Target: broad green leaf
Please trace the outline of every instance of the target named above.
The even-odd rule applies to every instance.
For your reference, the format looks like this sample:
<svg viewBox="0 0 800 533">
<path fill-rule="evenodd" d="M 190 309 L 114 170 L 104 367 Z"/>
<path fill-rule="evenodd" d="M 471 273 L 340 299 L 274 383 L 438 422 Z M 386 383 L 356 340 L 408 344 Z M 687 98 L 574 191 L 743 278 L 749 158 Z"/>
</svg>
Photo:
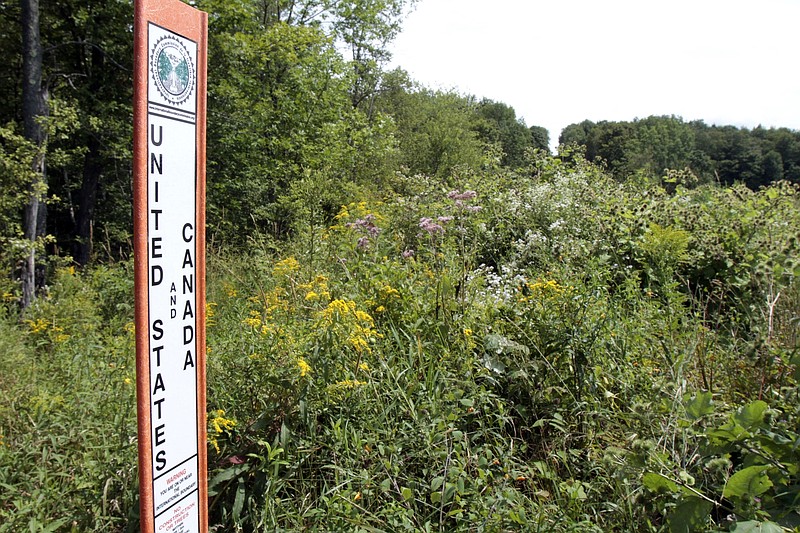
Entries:
<svg viewBox="0 0 800 533">
<path fill-rule="evenodd" d="M 707 436 L 712 443 L 718 446 L 724 446 L 742 440 L 750 435 L 740 424 L 730 421 L 717 429 L 711 430 L 707 432 Z"/>
<path fill-rule="evenodd" d="M 763 494 L 773 485 L 766 472 L 771 466 L 765 465 L 757 465 L 742 469 L 731 476 L 726 485 L 723 492 L 723 496 L 727 498 L 736 497 L 757 496 Z"/>
<path fill-rule="evenodd" d="M 768 405 L 763 401 L 757 400 L 739 409 L 733 416 L 734 421 L 748 431 L 760 426 L 764 419 L 764 415 L 768 408 Z"/>
<path fill-rule="evenodd" d="M 246 464 L 238 465 L 229 468 L 224 470 L 216 474 L 209 483 L 209 488 L 215 487 L 215 486 L 224 481 L 229 480 L 250 469 L 250 465 Z"/>
<path fill-rule="evenodd" d="M 448 502 L 452 500 L 454 495 L 456 492 L 456 485 L 453 483 L 447 482 L 444 487 L 443 494 L 443 501 Z"/>
<path fill-rule="evenodd" d="M 413 496 L 413 494 L 412 490 L 408 487 L 402 487 L 401 489 L 401 493 L 404 500 L 407 501 L 411 500 Z"/>
<path fill-rule="evenodd" d="M 777 524 L 773 522 L 746 521 L 744 522 L 737 522 L 730 531 L 733 533 L 783 533 L 784 530 Z"/>
<path fill-rule="evenodd" d="M 643 475 L 642 480 L 643 485 L 649 490 L 657 493 L 664 492 L 679 492 L 680 490 L 678 484 L 666 477 L 660 474 L 652 472 L 648 472 Z"/>
<path fill-rule="evenodd" d="M 484 344 L 486 351 L 490 353 L 502 354 L 529 355 L 530 349 L 526 346 L 500 335 L 494 334 L 490 334 L 485 337 Z"/>
<path fill-rule="evenodd" d="M 696 497 L 688 497 L 674 508 L 668 519 L 669 529 L 670 533 L 688 533 L 702 528 L 705 524 L 713 507 L 712 503 Z"/>
<path fill-rule="evenodd" d="M 505 366 L 499 358 L 493 355 L 486 354 L 483 359 L 485 367 L 493 372 L 497 374 L 503 374 L 505 371 Z"/>
<path fill-rule="evenodd" d="M 714 407 L 712 401 L 712 392 L 698 392 L 692 398 L 685 402 L 685 409 L 687 416 L 693 420 L 696 420 L 706 415 L 712 414 L 714 411 Z"/>
</svg>

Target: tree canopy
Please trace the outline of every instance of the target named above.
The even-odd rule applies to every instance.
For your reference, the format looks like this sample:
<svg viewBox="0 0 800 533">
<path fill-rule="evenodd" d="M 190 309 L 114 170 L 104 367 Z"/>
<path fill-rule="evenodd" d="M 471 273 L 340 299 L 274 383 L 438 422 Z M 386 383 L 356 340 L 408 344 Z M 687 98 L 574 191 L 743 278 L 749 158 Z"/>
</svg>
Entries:
<svg viewBox="0 0 800 533">
<path fill-rule="evenodd" d="M 800 133 L 786 128 L 755 128 L 750 130 L 731 126 L 708 125 L 702 121 L 685 122 L 682 118 L 674 116 L 652 116 L 628 122 L 586 121 L 566 126 L 558 139 L 561 145 L 575 144 L 584 146 L 586 159 L 603 161 L 620 180 L 639 172 L 651 176 L 661 176 L 666 169 L 689 169 L 701 181 L 716 181 L 726 184 L 741 182 L 754 189 L 782 179 L 800 184 Z"/>
</svg>

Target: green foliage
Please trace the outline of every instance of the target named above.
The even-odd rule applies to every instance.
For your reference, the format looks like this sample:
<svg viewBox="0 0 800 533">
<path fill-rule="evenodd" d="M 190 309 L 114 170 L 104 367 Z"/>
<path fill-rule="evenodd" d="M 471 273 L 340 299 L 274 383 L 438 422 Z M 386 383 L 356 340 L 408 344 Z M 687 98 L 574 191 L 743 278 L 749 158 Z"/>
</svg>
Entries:
<svg viewBox="0 0 800 533">
<path fill-rule="evenodd" d="M 477 130 L 482 139 L 489 144 L 498 143 L 503 153 L 502 164 L 507 167 L 516 168 L 524 164 L 526 150 L 533 148 L 538 148 L 545 151 L 549 150 L 547 130 L 535 126 L 529 129 L 521 119 L 517 119 L 514 109 L 502 103 L 485 99 L 477 105 L 477 114 L 482 119 L 482 123 L 478 125 Z"/>
<path fill-rule="evenodd" d="M 680 119 L 673 117 L 650 117 L 635 122 L 635 133 L 626 146 L 625 163 L 627 173 L 632 173 L 636 170 L 643 169 L 647 174 L 657 175 L 667 169 L 679 169 L 688 166 L 695 146 L 695 131 Z"/>
<path fill-rule="evenodd" d="M 794 428 L 789 426 L 778 411 L 771 410 L 765 401 L 758 400 L 745 405 L 725 417 L 713 417 L 715 410 L 708 402 L 708 393 L 691 400 L 685 407 L 690 419 L 679 419 L 678 423 L 687 428 L 684 433 L 698 452 L 697 457 L 689 461 L 690 469 L 681 471 L 679 476 L 647 473 L 643 477 L 643 485 L 652 492 L 678 498 L 679 502 L 669 513 L 671 530 L 690 531 L 701 530 L 701 525 L 707 522 L 712 514 L 725 517 L 724 521 L 736 523 L 731 531 L 767 530 L 783 531 L 778 524 L 795 526 L 800 518 L 796 510 L 796 485 L 798 480 L 797 451 L 790 443 L 799 438 Z M 702 403 L 702 409 L 698 412 L 698 402 Z"/>
<path fill-rule="evenodd" d="M 18 292 L 17 284 L 13 281 L 19 267 L 19 261 L 28 255 L 33 246 L 38 257 L 44 257 L 45 246 L 53 243 L 55 238 L 43 232 L 32 242 L 24 237 L 24 229 L 22 225 L 22 213 L 34 194 L 44 205 L 43 210 L 61 204 L 63 200 L 50 191 L 46 183 L 34 172 L 35 162 L 46 151 L 49 164 L 56 168 L 69 162 L 79 155 L 76 151 L 59 147 L 59 143 L 75 132 L 78 122 L 76 107 L 69 102 L 53 99 L 49 102 L 50 114 L 42 124 L 47 141 L 43 147 L 38 147 L 18 133 L 16 124 L 12 122 L 0 128 L 0 184 L 4 193 L 0 196 L 0 260 L 12 275 L 0 282 L 0 288 L 5 293 L 14 294 Z"/>
<path fill-rule="evenodd" d="M 441 178 L 396 176 L 392 182 L 398 192 L 381 202 L 367 198 L 332 208 L 325 173 L 301 175 L 279 199 L 294 216 L 294 239 L 283 244 L 254 233 L 245 254 L 235 248 L 216 248 L 209 257 L 208 334 L 208 417 L 211 525 L 217 530 L 362 530 L 533 531 L 773 531 L 797 526 L 797 315 L 800 303 L 796 271 L 797 190 L 785 183 L 754 192 L 742 187 L 633 185 L 618 182 L 579 156 L 550 157 L 535 150 L 521 170 L 464 171 Z M 135 460 L 129 263 L 85 271 L 59 270 L 48 296 L 24 322 L 14 322 L 10 300 L 0 328 L 0 392 L 9 408 L 0 416 L 3 530 L 46 526 L 108 531 L 136 527 Z"/>
<path fill-rule="evenodd" d="M 3 248 L 7 249 L 8 239 L 22 236 L 21 219 L 20 214 L 29 197 L 29 189 L 33 179 L 32 163 L 36 153 L 37 149 L 18 132 L 15 124 L 11 123 L 0 127 L 0 181 L 4 193 L 0 198 L 0 225 L 3 229 L 0 235 Z"/>
<path fill-rule="evenodd" d="M 321 207 L 328 221 L 340 204 L 349 202 L 349 185 L 371 190 L 388 176 L 392 152 L 391 123 L 381 116 L 370 122 L 350 104 L 344 63 L 325 34 L 316 28 L 279 23 L 257 32 L 213 32 L 210 63 L 216 66 L 209 78 L 209 226 L 220 239 L 242 243 L 244 232 L 255 227 L 275 235 L 285 234 L 294 227 L 297 214 L 287 206 L 301 181 L 312 176 L 318 186 L 326 182 L 337 183 L 336 187 L 326 186 L 330 199 Z M 224 27 L 226 20 L 221 18 L 213 23 Z"/>
<path fill-rule="evenodd" d="M 771 370 L 746 364 L 751 334 L 764 324 L 750 306 L 763 306 L 763 288 L 757 273 L 771 251 L 730 279 L 725 269 L 708 281 L 736 319 L 729 323 L 694 292 L 695 261 L 708 244 L 686 214 L 701 202 L 729 217 L 706 222 L 708 232 L 730 233 L 730 222 L 754 208 L 761 218 L 774 209 L 791 221 L 797 216 L 794 192 L 783 186 L 745 195 L 714 187 L 668 192 L 656 185 L 641 191 L 613 181 L 594 166 L 541 156 L 531 161 L 530 175 L 464 173 L 454 191 L 435 180 L 410 179 L 402 187 L 407 194 L 383 204 L 353 203 L 341 208 L 332 227 L 307 230 L 317 235 L 313 249 L 301 241 L 278 263 L 259 255 L 225 274 L 210 341 L 214 355 L 211 404 L 237 423 L 218 435 L 221 488 L 212 512 L 223 523 L 233 520 L 243 528 L 345 528 L 469 530 L 477 521 L 488 529 L 597 530 L 696 531 L 725 526 L 769 528 L 790 518 L 795 453 L 790 411 L 781 418 L 762 401 L 738 402 L 761 394 L 772 398 L 789 391 L 793 330 L 774 330 L 765 353 L 783 353 Z M 770 248 L 763 248 L 767 233 L 751 227 L 753 247 L 778 251 L 790 241 L 790 232 L 769 235 Z M 794 291 L 794 277 L 778 280 L 782 291 Z M 248 335 L 231 336 L 238 322 Z"/>
<path fill-rule="evenodd" d="M 45 65 L 51 108 L 54 98 L 67 102 L 74 113 L 74 121 L 68 135 L 49 139 L 47 158 L 49 190 L 58 200 L 48 204 L 48 232 L 54 236 L 58 247 L 83 265 L 96 255 L 116 257 L 129 251 L 132 221 L 130 211 L 131 199 L 130 184 L 132 120 L 133 60 L 132 24 L 133 7 L 131 2 L 64 1 L 42 4 L 40 12 L 43 39 L 46 47 Z"/>
<path fill-rule="evenodd" d="M 709 126 L 701 121 L 685 122 L 679 116 L 652 116 L 630 122 L 586 121 L 566 126 L 558 139 L 561 145 L 575 144 L 585 146 L 587 160 L 602 160 L 618 179 L 628 179 L 639 174 L 650 180 L 658 180 L 667 169 L 687 169 L 695 176 L 694 181 L 707 182 L 721 182 L 729 185 L 740 181 L 752 189 L 785 179 L 793 183 L 800 183 L 800 137 L 797 132 L 783 128 L 769 130 L 759 127 L 752 130 L 741 129 L 731 126 Z"/>
<path fill-rule="evenodd" d="M 376 104 L 377 108 L 392 117 L 396 125 L 400 153 L 399 164 L 411 174 L 422 174 L 444 178 L 459 168 L 479 168 L 482 161 L 484 144 L 479 140 L 476 130 L 480 120 L 475 112 L 473 102 L 453 92 L 434 91 L 415 87 L 405 72 L 398 70 L 387 75 L 383 80 L 381 93 Z"/>
<path fill-rule="evenodd" d="M 135 531 L 133 519 L 137 512 L 136 491 L 136 436 L 132 314 L 130 270 L 127 265 L 104 268 L 80 277 L 71 268 L 57 271 L 49 298 L 39 300 L 22 323 L 15 323 L 13 314 L 3 313 L 0 323 L 0 390 L 3 406 L 0 418 L 0 531 Z"/>
<path fill-rule="evenodd" d="M 529 129 L 531 137 L 532 147 L 539 150 L 549 153 L 550 151 L 550 139 L 548 130 L 540 126 L 531 126 Z"/>
</svg>

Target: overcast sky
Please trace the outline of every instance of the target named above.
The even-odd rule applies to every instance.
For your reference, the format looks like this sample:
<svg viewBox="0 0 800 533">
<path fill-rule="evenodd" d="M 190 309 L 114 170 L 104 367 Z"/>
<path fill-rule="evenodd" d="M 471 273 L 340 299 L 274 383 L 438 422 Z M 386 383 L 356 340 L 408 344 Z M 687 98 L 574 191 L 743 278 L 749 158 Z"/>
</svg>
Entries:
<svg viewBox="0 0 800 533">
<path fill-rule="evenodd" d="M 603 0 L 420 0 L 392 46 L 392 64 L 408 71 L 413 79 L 433 89 L 449 89 L 510 104 L 528 125 L 545 126 L 554 145 L 563 126 L 584 120 L 630 120 L 655 115 L 679 115 L 686 120 L 703 119 L 709 124 L 800 128 L 800 0 Z"/>
</svg>

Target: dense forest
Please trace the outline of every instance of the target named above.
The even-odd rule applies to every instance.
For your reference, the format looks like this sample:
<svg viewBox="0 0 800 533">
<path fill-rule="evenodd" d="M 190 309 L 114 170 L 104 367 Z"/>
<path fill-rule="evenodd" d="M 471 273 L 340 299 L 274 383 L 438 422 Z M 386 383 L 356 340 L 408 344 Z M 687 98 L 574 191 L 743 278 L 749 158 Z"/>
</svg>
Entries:
<svg viewBox="0 0 800 533">
<path fill-rule="evenodd" d="M 740 182 L 754 190 L 780 180 L 786 180 L 792 183 L 800 183 L 800 133 L 786 128 L 770 129 L 759 127 L 750 130 L 728 126 L 710 126 L 701 121 L 684 122 L 680 117 L 652 116 L 645 119 L 628 122 L 586 121 L 566 127 L 558 138 L 561 145 L 576 144 L 585 146 L 587 159 L 602 161 L 612 173 L 622 179 L 641 173 L 648 175 L 663 173 L 667 169 L 688 169 L 697 182 L 714 182 L 729 185 Z"/>
<path fill-rule="evenodd" d="M 622 122 L 583 122 L 565 127 L 552 154 L 548 130 L 522 121 L 511 106 L 479 96 L 428 89 L 400 69 L 388 70 L 389 46 L 416 0 L 198 0 L 187 2 L 209 13 L 207 298 L 209 505 L 211 531 L 736 531 L 800 531 L 800 353 L 800 132 L 787 129 L 746 129 L 662 115 Z M 0 8 L 0 323 L 0 531 L 138 531 L 132 255 L 132 2 L 128 0 L 22 0 Z"/>
</svg>

